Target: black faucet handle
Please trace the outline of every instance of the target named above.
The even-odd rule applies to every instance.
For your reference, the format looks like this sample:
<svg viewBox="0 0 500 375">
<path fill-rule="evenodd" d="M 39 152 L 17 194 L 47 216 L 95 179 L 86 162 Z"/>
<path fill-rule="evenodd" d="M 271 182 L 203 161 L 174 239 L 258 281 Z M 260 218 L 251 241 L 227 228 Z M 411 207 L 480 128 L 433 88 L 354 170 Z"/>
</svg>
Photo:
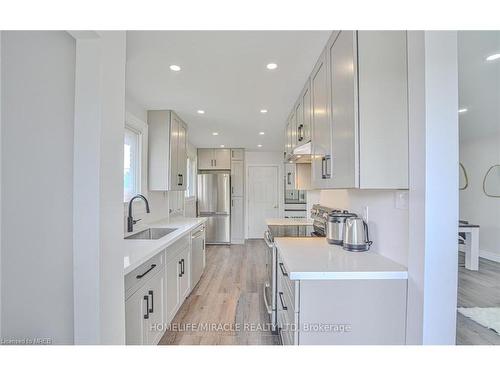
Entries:
<svg viewBox="0 0 500 375">
<path fill-rule="evenodd" d="M 137 220 L 132 220 L 133 222 L 133 224 L 135 224 L 143 219 L 135 219 Z"/>
</svg>

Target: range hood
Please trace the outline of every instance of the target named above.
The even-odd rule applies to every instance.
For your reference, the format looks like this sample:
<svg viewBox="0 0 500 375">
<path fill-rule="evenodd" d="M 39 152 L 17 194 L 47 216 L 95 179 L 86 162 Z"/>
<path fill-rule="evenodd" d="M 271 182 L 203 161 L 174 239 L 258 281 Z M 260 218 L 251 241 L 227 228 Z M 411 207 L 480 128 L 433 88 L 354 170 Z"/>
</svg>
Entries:
<svg viewBox="0 0 500 375">
<path fill-rule="evenodd" d="M 311 159 L 312 151 L 311 141 L 308 142 L 302 145 L 298 146 L 293 149 L 292 154 L 288 160 L 297 163 L 311 163 Z"/>
</svg>

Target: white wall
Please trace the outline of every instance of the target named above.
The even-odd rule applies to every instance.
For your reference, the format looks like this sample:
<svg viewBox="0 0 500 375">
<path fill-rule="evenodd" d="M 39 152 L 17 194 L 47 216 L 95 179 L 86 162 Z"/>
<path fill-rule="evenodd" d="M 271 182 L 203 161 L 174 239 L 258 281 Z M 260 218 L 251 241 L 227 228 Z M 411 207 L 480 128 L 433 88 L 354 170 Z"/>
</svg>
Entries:
<svg viewBox="0 0 500 375">
<path fill-rule="evenodd" d="M 274 165 L 278 166 L 279 170 L 279 179 L 278 183 L 279 195 L 279 216 L 283 218 L 284 212 L 284 178 L 283 171 L 284 167 L 283 160 L 283 156 L 282 152 L 264 151 L 261 152 L 257 151 L 245 151 L 245 182 L 248 175 L 248 165 Z M 246 198 L 245 203 L 245 238 L 248 238 L 248 232 L 247 234 L 248 226 L 248 201 Z"/>
<path fill-rule="evenodd" d="M 1 38 L 2 60 L 2 135 L 1 157 L 2 169 L 2 205 L 1 209 L 2 243 L 1 285 L 2 289 L 2 338 L 51 338 L 55 344 L 73 344 L 73 320 L 72 225 L 74 80 L 75 74 L 75 40 L 65 32 L 17 32 L 2 32 Z"/>
<path fill-rule="evenodd" d="M 365 208 L 368 207 L 368 218 L 369 234 L 370 238 L 373 242 L 371 250 L 397 262 L 406 266 L 408 259 L 408 208 L 399 209 L 395 206 L 395 195 L 402 191 L 388 190 L 320 190 L 319 203 L 325 206 L 333 208 L 346 209 L 357 214 L 364 218 Z"/>
<path fill-rule="evenodd" d="M 484 58 L 500 50 L 500 31 L 459 31 L 458 36 L 458 43 L 459 55 L 458 63 L 459 71 L 459 95 L 460 107 L 467 108 L 468 111 L 459 115 L 460 129 L 460 160 L 466 168 L 469 180 L 469 185 L 467 189 L 460 191 L 460 219 L 467 220 L 472 223 L 480 225 L 480 255 L 493 260 L 500 261 L 500 198 L 487 197 L 483 192 L 482 183 L 485 175 L 490 166 L 500 163 L 500 64 L 496 61 L 488 62 Z"/>
<path fill-rule="evenodd" d="M 457 55 L 457 33 L 452 31 L 409 31 L 408 36 L 409 114 L 409 163 L 410 169 L 409 231 L 407 344 L 455 344 L 458 264 L 457 244 L 458 202 L 458 82 Z"/>
</svg>

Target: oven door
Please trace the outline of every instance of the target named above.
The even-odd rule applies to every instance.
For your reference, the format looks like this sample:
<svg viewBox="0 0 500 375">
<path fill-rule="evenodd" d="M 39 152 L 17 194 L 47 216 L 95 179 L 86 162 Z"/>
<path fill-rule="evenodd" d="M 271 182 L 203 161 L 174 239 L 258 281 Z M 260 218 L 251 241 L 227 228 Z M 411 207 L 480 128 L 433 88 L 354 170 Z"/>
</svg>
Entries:
<svg viewBox="0 0 500 375">
<path fill-rule="evenodd" d="M 263 293 L 264 302 L 268 313 L 270 317 L 271 327 L 274 332 L 276 328 L 276 250 L 273 243 L 270 234 L 267 230 L 264 234 L 264 239 L 266 243 L 266 280 L 264 284 Z"/>
</svg>

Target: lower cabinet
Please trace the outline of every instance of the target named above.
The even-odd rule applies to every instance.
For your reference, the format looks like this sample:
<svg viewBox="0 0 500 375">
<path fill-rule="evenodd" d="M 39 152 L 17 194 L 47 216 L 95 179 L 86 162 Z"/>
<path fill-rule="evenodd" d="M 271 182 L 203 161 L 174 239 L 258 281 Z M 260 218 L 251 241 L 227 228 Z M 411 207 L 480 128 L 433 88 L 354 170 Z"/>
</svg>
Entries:
<svg viewBox="0 0 500 375">
<path fill-rule="evenodd" d="M 244 197 L 232 197 L 231 200 L 231 243 L 236 244 L 240 244 L 244 243 L 245 234 L 244 231 Z"/>
<path fill-rule="evenodd" d="M 187 296 L 189 296 L 191 284 L 190 278 L 191 268 L 191 250 L 187 242 L 183 247 L 175 249 L 170 253 L 171 249 L 167 248 L 166 273 L 167 286 L 166 295 L 166 322 L 170 323 Z"/>
<path fill-rule="evenodd" d="M 125 297 L 126 345 L 141 345 L 146 344 L 154 345 L 158 343 L 165 332 L 165 330 L 191 291 L 191 234 L 189 233 L 179 239 L 167 248 L 125 275 Z"/>
<path fill-rule="evenodd" d="M 278 250 L 277 263 L 277 323 L 282 345 L 405 345 L 406 335 L 406 314 L 407 280 L 401 279 L 307 280 L 291 280 L 285 265 L 281 258 Z"/>
<path fill-rule="evenodd" d="M 161 266 L 141 288 L 131 295 L 125 302 L 126 316 L 126 343 L 132 345 L 148 344 L 153 345 L 158 343 L 163 333 L 163 325 L 165 322 L 165 269 Z"/>
</svg>

